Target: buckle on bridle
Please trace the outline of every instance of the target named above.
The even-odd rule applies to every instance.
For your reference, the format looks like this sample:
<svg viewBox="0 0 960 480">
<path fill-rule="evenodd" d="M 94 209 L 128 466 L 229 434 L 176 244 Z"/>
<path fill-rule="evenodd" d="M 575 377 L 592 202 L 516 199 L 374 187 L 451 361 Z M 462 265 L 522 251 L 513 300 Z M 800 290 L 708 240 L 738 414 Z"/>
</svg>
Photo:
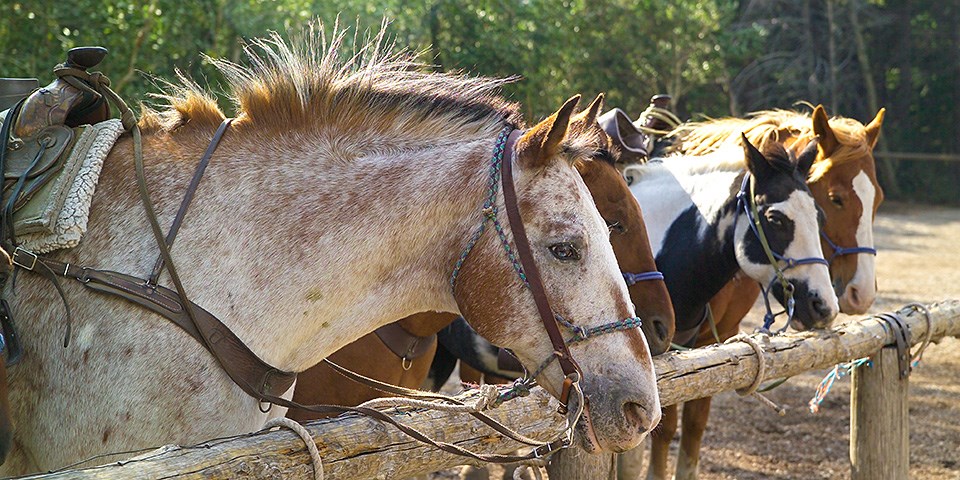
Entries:
<svg viewBox="0 0 960 480">
<path fill-rule="evenodd" d="M 32 271 L 35 267 L 38 260 L 38 255 L 34 253 L 17 246 L 12 255 L 11 258 L 13 264 L 22 268 Z M 29 265 L 28 265 L 20 260 L 22 254 L 29 257 Z"/>
</svg>

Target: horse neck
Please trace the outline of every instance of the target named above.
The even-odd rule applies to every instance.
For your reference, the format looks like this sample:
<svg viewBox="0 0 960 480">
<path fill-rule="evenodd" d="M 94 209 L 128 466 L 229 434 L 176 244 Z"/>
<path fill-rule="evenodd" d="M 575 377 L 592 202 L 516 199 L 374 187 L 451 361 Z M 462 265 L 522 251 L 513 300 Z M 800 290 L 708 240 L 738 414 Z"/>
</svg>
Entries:
<svg viewBox="0 0 960 480">
<path fill-rule="evenodd" d="M 650 174 L 641 176 L 641 181 L 631 186 L 645 213 L 645 219 L 658 268 L 663 274 L 675 311 L 678 331 L 696 326 L 702 318 L 706 304 L 735 274 L 739 269 L 734 250 L 734 227 L 738 217 L 736 194 L 743 171 L 735 169 L 703 170 L 703 165 L 691 163 L 691 159 L 666 159 L 663 165 L 650 164 Z"/>
<path fill-rule="evenodd" d="M 196 284 L 213 274 L 225 279 L 226 285 L 197 292 L 197 302 L 213 312 L 263 359 L 278 368 L 301 372 L 341 347 L 380 326 L 420 311 L 458 311 L 447 281 L 456 258 L 478 221 L 494 134 L 442 145 L 409 141 L 400 146 L 378 143 L 370 149 L 359 143 L 353 149 L 343 137 L 306 139 L 292 135 L 278 138 L 267 150 L 257 135 L 237 128 L 223 143 L 200 189 L 221 194 L 200 196 L 189 214 L 197 228 L 185 227 L 175 253 L 190 252 L 206 242 L 225 244 L 223 265 L 191 271 Z M 222 232 L 223 224 L 238 236 L 232 243 Z"/>
</svg>

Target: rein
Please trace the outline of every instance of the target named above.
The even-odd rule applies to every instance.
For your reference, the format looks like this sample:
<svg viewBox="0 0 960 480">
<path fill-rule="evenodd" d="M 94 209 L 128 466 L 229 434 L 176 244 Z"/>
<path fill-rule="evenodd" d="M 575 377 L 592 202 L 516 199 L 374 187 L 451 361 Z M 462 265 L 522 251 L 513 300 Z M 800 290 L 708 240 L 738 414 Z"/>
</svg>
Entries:
<svg viewBox="0 0 960 480">
<path fill-rule="evenodd" d="M 803 265 L 822 264 L 829 268 L 829 263 L 826 259 L 818 257 L 812 257 L 796 259 L 782 255 L 773 251 L 762 228 L 756 200 L 755 187 L 756 181 L 754 176 L 747 172 L 744 176 L 740 189 L 737 195 L 738 205 L 738 210 L 743 212 L 747 219 L 751 229 L 760 241 L 762 248 L 775 272 L 775 276 L 766 287 L 760 283 L 766 310 L 763 325 L 760 330 L 769 334 L 769 329 L 774 323 L 777 316 L 786 313 L 788 321 L 781 331 L 786 329 L 793 317 L 795 308 L 794 287 L 785 277 L 784 272 L 795 267 Z M 786 309 L 780 313 L 774 314 L 769 301 L 769 294 L 776 281 L 780 284 L 784 293 Z M 780 262 L 785 262 L 785 266 L 781 267 Z"/>
</svg>

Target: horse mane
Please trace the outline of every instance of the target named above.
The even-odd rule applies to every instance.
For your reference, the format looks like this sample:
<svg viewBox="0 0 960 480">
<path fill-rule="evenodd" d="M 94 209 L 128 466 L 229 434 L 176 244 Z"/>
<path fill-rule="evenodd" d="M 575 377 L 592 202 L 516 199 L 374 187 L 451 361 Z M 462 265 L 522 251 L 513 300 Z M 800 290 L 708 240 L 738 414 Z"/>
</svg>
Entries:
<svg viewBox="0 0 960 480">
<path fill-rule="evenodd" d="M 342 133 L 378 131 L 402 132 L 405 136 L 435 136 L 439 125 L 455 125 L 460 133 L 486 131 L 493 123 L 510 122 L 519 125 L 521 120 L 517 105 L 506 101 L 499 94 L 501 86 L 516 78 L 469 77 L 462 73 L 437 73 L 424 71 L 429 67 L 416 61 L 416 54 L 404 49 L 397 50 L 386 41 L 384 24 L 376 35 L 351 52 L 345 52 L 343 41 L 348 30 L 335 24 L 329 36 L 325 34 L 323 25 L 314 20 L 295 41 L 289 43 L 276 33 L 250 41 L 244 48 L 249 67 L 221 59 L 208 59 L 223 75 L 229 87 L 227 94 L 237 109 L 237 126 L 246 124 L 287 131 L 294 129 L 316 129 L 332 124 Z M 169 131 L 191 124 L 217 124 L 225 118 L 212 95 L 178 72 L 177 83 L 166 83 L 163 93 L 155 96 L 168 104 L 159 110 L 144 107 L 141 128 Z"/>
<path fill-rule="evenodd" d="M 810 114 L 789 110 L 775 109 L 749 113 L 747 118 L 728 117 L 684 124 L 678 127 L 670 133 L 670 137 L 675 139 L 683 152 L 692 155 L 702 155 L 734 142 L 738 144 L 741 132 L 763 152 L 765 145 L 779 143 L 790 137 L 795 137 L 798 141 L 793 145 L 797 151 L 802 150 L 814 137 L 812 121 Z M 829 124 L 842 148 L 838 148 L 830 157 L 816 161 L 810 172 L 808 180 L 815 181 L 822 177 L 831 167 L 860 159 L 871 152 L 872 148 L 867 141 L 865 127 L 858 121 L 843 117 L 833 117 L 828 120 Z"/>
</svg>

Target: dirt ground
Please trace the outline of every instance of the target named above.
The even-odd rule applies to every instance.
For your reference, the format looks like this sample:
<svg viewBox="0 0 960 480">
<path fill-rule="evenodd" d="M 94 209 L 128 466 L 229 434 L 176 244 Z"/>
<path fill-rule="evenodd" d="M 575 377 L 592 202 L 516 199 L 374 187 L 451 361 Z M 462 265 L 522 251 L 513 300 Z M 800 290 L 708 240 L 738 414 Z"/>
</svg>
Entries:
<svg viewBox="0 0 960 480">
<path fill-rule="evenodd" d="M 817 414 L 810 413 L 807 404 L 825 373 L 826 369 L 798 376 L 768 394 L 770 399 L 787 408 L 787 416 L 781 417 L 753 399 L 742 399 L 731 391 L 714 398 L 710 421 L 701 452 L 701 480 L 849 478 L 849 376 L 837 381 Z M 960 298 L 960 247 L 956 243 L 960 236 L 960 209 L 888 203 L 881 206 L 875 226 L 879 296 L 870 312 L 892 311 L 907 303 L 918 301 L 925 303 Z M 949 338 L 929 347 L 922 361 L 910 378 L 910 476 L 914 479 L 960 479 L 960 339 Z M 750 333 L 761 323 L 762 311 L 759 302 L 740 328 Z M 671 450 L 671 466 L 675 465 L 679 441 L 675 438 Z M 457 478 L 456 474 L 448 471 L 433 478 Z M 861 318 L 841 316 L 839 323 Z"/>
<path fill-rule="evenodd" d="M 849 376 L 837 381 L 818 414 L 810 414 L 806 405 L 826 371 L 817 371 L 796 377 L 770 393 L 769 398 L 788 407 L 787 417 L 780 417 L 752 399 L 743 400 L 732 392 L 715 397 L 701 455 L 701 478 L 705 480 L 736 479 L 849 479 Z M 875 226 L 879 296 L 871 312 L 894 311 L 904 304 L 916 301 L 925 303 L 960 298 L 960 235 L 960 209 L 886 203 L 881 206 Z M 939 344 L 931 345 L 910 378 L 910 476 L 914 479 L 960 479 L 960 340 L 948 337 Z M 746 320 L 742 330 L 751 331 L 761 323 L 762 313 L 758 305 Z M 672 447 L 672 466 L 675 462 L 678 444 L 676 438 Z M 861 317 L 841 317 L 840 323 Z"/>
</svg>

